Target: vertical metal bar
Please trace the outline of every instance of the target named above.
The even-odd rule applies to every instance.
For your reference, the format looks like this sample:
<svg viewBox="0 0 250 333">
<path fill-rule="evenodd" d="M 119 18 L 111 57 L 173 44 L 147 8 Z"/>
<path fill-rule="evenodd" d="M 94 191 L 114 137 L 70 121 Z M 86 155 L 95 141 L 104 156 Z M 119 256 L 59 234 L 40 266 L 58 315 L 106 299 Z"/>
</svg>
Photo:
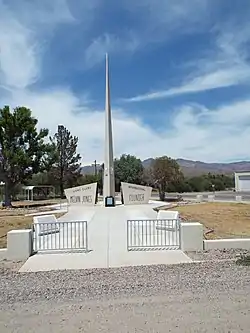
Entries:
<svg viewBox="0 0 250 333">
<path fill-rule="evenodd" d="M 52 236 L 53 228 L 52 230 L 54 223 L 50 223 L 50 235 L 49 233 L 50 240 L 50 249 L 52 249 Z M 56 233 L 55 236 L 56 238 Z M 49 244 L 49 239 L 48 242 Z M 49 232 L 49 230 L 47 231 Z"/>
<path fill-rule="evenodd" d="M 130 247 L 131 250 L 136 244 L 134 244 L 134 235 L 136 232 L 136 224 L 134 220 L 130 220 L 129 224 L 130 230 L 130 239 L 129 241 Z"/>
<path fill-rule="evenodd" d="M 167 231 L 166 220 L 163 225 L 164 240 L 164 245 L 166 248 L 168 244 L 167 243 Z"/>
<path fill-rule="evenodd" d="M 85 243 L 85 238 L 84 240 L 85 235 L 83 222 L 81 222 L 83 221 L 79 222 L 78 233 L 79 235 L 78 239 L 79 240 L 77 245 L 76 243 L 76 247 L 79 248 L 83 248 Z"/>
<path fill-rule="evenodd" d="M 85 228 L 84 227 L 85 231 L 85 244 L 86 252 L 88 252 L 88 224 L 86 220 L 84 224 Z"/>
<path fill-rule="evenodd" d="M 156 223 L 153 222 L 153 220 L 148 220 L 148 228 L 149 240 L 148 242 L 150 247 L 152 247 L 152 244 L 154 241 L 155 236 L 157 231 L 156 228 Z"/>
<path fill-rule="evenodd" d="M 37 233 L 39 238 L 39 249 L 37 250 L 41 249 L 42 245 L 42 241 L 41 243 L 42 240 L 40 235 L 39 237 L 39 233 Z M 37 228 L 40 232 L 41 228 L 40 225 L 42 224 L 37 223 Z"/>
<path fill-rule="evenodd" d="M 41 236 L 43 237 L 43 250 L 45 250 L 45 238 L 47 237 L 45 232 L 45 235 Z M 44 223 L 42 223 L 43 229 L 44 231 Z"/>
<path fill-rule="evenodd" d="M 137 244 L 134 244 L 134 239 L 133 235 L 135 234 L 136 230 L 136 226 L 135 221 L 131 220 L 130 223 L 130 248 L 131 248 Z"/>
<path fill-rule="evenodd" d="M 163 245 L 163 230 L 162 229 L 164 228 L 161 227 L 159 231 L 159 246 L 162 247 Z M 160 224 L 162 225 L 162 223 Z"/>
<path fill-rule="evenodd" d="M 178 231 L 178 247 L 180 250 L 181 246 L 181 228 L 180 221 L 178 218 L 178 228 L 179 226 Z"/>
<path fill-rule="evenodd" d="M 129 238 L 129 234 L 128 236 L 129 231 L 128 224 L 129 226 L 129 222 L 127 219 L 126 225 L 127 239 L 127 252 L 129 249 L 128 240 Z"/>
<path fill-rule="evenodd" d="M 63 245 L 62 243 L 62 249 L 64 249 L 64 245 L 65 231 L 65 225 L 66 225 L 64 221 L 63 226 L 63 237 L 62 241 Z"/>
<path fill-rule="evenodd" d="M 61 226 L 62 226 L 61 222 L 57 222 L 57 226 L 59 230 L 58 237 L 58 243 L 55 238 L 55 248 L 59 247 L 58 248 L 60 251 L 61 247 L 61 233 L 60 235 L 61 230 Z"/>
<path fill-rule="evenodd" d="M 72 249 L 73 248 L 72 245 L 73 231 L 73 224 L 77 225 L 76 224 L 75 222 L 69 222 L 70 228 L 70 248 Z"/>
<path fill-rule="evenodd" d="M 67 251 L 68 248 L 68 241 L 69 237 L 68 230 L 68 223 L 69 223 L 67 220 L 66 225 L 66 233 L 65 242 L 65 246 L 64 246 Z"/>
<path fill-rule="evenodd" d="M 155 246 L 159 246 L 159 233 L 157 230 L 156 236 L 157 234 L 156 240 L 156 244 L 153 245 Z M 160 223 L 161 223 L 161 222 L 160 221 Z"/>
<path fill-rule="evenodd" d="M 177 247 L 177 241 L 178 243 L 177 237 L 178 223 L 176 218 L 175 223 L 175 244 Z"/>
<path fill-rule="evenodd" d="M 144 234 L 145 230 L 144 232 L 145 228 L 144 227 L 144 222 L 142 219 L 141 224 L 141 235 L 142 233 L 141 240 L 141 245 L 144 246 L 145 246 L 144 243 L 144 238 L 145 240 Z M 147 238 L 145 241 L 146 245 L 147 243 Z"/>
</svg>

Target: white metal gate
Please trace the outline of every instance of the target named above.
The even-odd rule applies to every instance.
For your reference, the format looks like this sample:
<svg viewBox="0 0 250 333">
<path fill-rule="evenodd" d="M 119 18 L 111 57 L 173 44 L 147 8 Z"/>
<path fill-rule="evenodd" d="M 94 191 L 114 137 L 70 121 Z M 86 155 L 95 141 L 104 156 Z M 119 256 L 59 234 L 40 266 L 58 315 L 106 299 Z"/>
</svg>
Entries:
<svg viewBox="0 0 250 333">
<path fill-rule="evenodd" d="M 63 222 L 57 221 L 55 222 L 39 222 L 33 224 L 33 248 L 35 252 L 48 252 L 55 251 L 59 252 L 64 251 L 68 252 L 75 251 L 81 251 L 88 252 L 88 236 L 87 221 L 77 221 Z"/>
<path fill-rule="evenodd" d="M 140 250 L 175 250 L 180 248 L 180 234 L 179 219 L 156 219 L 152 220 L 127 220 L 127 251 Z"/>
</svg>

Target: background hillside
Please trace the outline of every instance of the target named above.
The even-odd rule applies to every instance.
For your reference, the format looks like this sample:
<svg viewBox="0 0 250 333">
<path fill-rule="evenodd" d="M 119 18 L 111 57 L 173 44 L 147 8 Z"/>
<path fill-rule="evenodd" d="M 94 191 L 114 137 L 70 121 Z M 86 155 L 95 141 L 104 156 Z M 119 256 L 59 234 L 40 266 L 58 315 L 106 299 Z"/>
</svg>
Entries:
<svg viewBox="0 0 250 333">
<path fill-rule="evenodd" d="M 225 174 L 229 175 L 234 173 L 236 171 L 250 171 L 250 161 L 242 161 L 230 163 L 206 163 L 199 161 L 195 161 L 183 159 L 176 159 L 181 168 L 185 176 L 198 176 L 204 174 L 210 173 L 217 174 Z M 82 174 L 94 174 L 94 166 L 90 165 L 82 167 Z M 150 166 L 154 158 L 149 158 L 142 162 L 144 167 L 146 168 Z M 101 165 L 97 165 L 97 170 L 101 169 Z"/>
</svg>

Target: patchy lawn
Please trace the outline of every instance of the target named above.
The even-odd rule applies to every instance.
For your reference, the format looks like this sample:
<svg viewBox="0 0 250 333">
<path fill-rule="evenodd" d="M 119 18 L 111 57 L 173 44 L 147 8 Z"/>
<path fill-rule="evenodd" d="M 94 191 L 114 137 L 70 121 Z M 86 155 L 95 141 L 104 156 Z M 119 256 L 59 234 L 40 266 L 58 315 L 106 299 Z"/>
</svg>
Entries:
<svg viewBox="0 0 250 333">
<path fill-rule="evenodd" d="M 5 209 L 7 210 L 4 209 L 0 210 L 0 248 L 4 248 L 7 247 L 7 232 L 14 229 L 23 229 L 30 228 L 33 222 L 33 216 L 25 216 L 25 214 L 30 213 L 31 213 L 30 210 L 16 209 L 11 210 Z M 65 214 L 63 213 L 59 213 L 54 216 L 59 217 Z M 47 214 L 50 214 L 49 210 Z"/>
<path fill-rule="evenodd" d="M 207 234 L 206 238 L 210 239 L 219 238 L 227 238 L 246 237 L 250 237 L 250 204 L 234 203 L 223 203 L 215 202 L 213 203 L 209 203 L 195 204 L 177 207 L 173 208 L 179 211 L 182 218 L 187 221 L 198 222 L 202 223 L 207 229 L 214 230 L 214 232 Z"/>
</svg>

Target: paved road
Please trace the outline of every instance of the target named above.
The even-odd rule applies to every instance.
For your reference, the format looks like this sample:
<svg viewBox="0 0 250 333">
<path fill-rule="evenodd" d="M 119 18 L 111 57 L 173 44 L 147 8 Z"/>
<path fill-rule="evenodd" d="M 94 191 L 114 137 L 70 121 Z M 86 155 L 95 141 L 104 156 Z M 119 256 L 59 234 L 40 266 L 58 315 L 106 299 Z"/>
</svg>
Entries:
<svg viewBox="0 0 250 333">
<path fill-rule="evenodd" d="M 236 196 L 242 196 L 242 200 L 245 201 L 250 201 L 250 192 L 236 192 L 238 193 L 231 191 L 219 191 L 215 192 L 202 192 L 176 193 L 166 193 L 167 197 L 177 197 L 175 196 L 180 195 L 185 199 L 195 199 L 198 194 L 201 194 L 205 200 L 208 198 L 208 195 L 215 195 L 215 199 L 217 200 L 228 201 L 234 201 L 236 200 Z M 155 198 L 159 197 L 157 193 L 153 193 L 151 197 Z"/>
</svg>

